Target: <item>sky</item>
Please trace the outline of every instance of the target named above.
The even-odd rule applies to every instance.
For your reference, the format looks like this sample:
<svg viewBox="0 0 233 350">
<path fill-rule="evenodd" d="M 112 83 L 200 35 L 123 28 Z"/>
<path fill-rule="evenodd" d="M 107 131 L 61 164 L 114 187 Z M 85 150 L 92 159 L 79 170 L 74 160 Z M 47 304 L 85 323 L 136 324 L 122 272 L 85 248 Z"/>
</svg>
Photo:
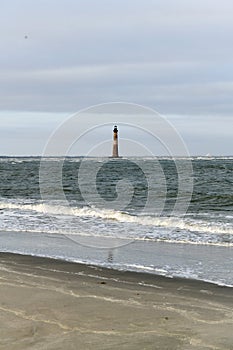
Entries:
<svg viewBox="0 0 233 350">
<path fill-rule="evenodd" d="M 1 9 L 0 18 L 0 155 L 40 155 L 53 131 L 71 115 L 84 108 L 103 103 L 116 102 L 127 102 L 142 105 L 156 110 L 172 124 L 183 139 L 191 155 L 233 155 L 232 144 L 233 116 L 233 23 L 232 19 L 233 5 L 232 0 L 100 0 L 96 1 L 92 0 L 16 0 L 12 1 L 0 0 Z M 81 146 L 77 152 L 81 155 L 83 151 Z M 95 116 L 91 115 L 95 124 Z"/>
</svg>

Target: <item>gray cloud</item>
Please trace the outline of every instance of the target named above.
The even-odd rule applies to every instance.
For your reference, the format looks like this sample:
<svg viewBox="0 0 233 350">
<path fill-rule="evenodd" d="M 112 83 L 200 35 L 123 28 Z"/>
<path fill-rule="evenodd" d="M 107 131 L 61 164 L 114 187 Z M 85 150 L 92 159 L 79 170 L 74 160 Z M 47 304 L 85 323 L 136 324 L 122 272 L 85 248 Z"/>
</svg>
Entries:
<svg viewBox="0 0 233 350">
<path fill-rule="evenodd" d="M 232 44 L 233 28 L 232 16 L 233 10 L 233 2 L 229 0 L 188 0 L 145 0 L 118 0 L 83 1 L 79 0 L 41 0 L 35 3 L 30 0 L 16 0 L 12 2 L 1 1 L 0 26 L 0 110 L 31 111 L 74 112 L 83 107 L 103 102 L 116 101 L 128 101 L 146 105 L 155 109 L 164 114 L 182 114 L 182 123 L 179 128 L 187 127 L 190 120 L 197 120 L 198 116 L 206 117 L 216 115 L 222 123 L 221 133 L 229 127 L 223 116 L 232 117 L 233 70 L 232 66 L 233 48 Z"/>
</svg>

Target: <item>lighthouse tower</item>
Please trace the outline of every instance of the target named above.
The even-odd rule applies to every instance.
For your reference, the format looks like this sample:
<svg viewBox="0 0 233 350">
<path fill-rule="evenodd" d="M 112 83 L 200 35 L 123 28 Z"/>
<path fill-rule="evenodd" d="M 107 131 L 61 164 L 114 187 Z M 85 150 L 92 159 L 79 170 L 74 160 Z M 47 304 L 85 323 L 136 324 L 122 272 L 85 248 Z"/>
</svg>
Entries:
<svg viewBox="0 0 233 350">
<path fill-rule="evenodd" d="M 112 156 L 113 158 L 117 158 L 119 157 L 118 150 L 118 130 L 116 125 L 115 124 L 113 131 L 113 147 Z"/>
</svg>

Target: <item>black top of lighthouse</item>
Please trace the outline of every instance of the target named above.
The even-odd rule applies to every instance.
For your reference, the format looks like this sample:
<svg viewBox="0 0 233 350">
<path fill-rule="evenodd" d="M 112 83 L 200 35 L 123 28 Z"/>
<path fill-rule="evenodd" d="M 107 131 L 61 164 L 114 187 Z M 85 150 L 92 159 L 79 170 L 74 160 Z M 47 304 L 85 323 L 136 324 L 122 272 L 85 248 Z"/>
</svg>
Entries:
<svg viewBox="0 0 233 350">
<path fill-rule="evenodd" d="M 119 132 L 118 131 L 117 126 L 115 124 L 113 131 L 115 133 Z"/>
</svg>

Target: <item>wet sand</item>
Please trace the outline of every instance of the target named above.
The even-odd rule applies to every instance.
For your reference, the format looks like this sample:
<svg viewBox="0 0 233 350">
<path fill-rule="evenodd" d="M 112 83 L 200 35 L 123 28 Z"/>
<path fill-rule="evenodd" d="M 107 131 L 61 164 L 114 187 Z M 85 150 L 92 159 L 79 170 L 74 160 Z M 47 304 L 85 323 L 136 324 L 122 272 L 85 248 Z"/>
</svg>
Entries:
<svg viewBox="0 0 233 350">
<path fill-rule="evenodd" d="M 82 350 L 127 349 L 138 350 L 147 349 L 170 350 L 183 349 L 187 350 L 224 349 L 233 349 L 233 289 L 197 281 L 182 279 L 171 279 L 153 275 L 129 272 L 123 272 L 50 259 L 1 253 L 0 258 L 0 349 L 8 350 L 45 349 Z"/>
</svg>

